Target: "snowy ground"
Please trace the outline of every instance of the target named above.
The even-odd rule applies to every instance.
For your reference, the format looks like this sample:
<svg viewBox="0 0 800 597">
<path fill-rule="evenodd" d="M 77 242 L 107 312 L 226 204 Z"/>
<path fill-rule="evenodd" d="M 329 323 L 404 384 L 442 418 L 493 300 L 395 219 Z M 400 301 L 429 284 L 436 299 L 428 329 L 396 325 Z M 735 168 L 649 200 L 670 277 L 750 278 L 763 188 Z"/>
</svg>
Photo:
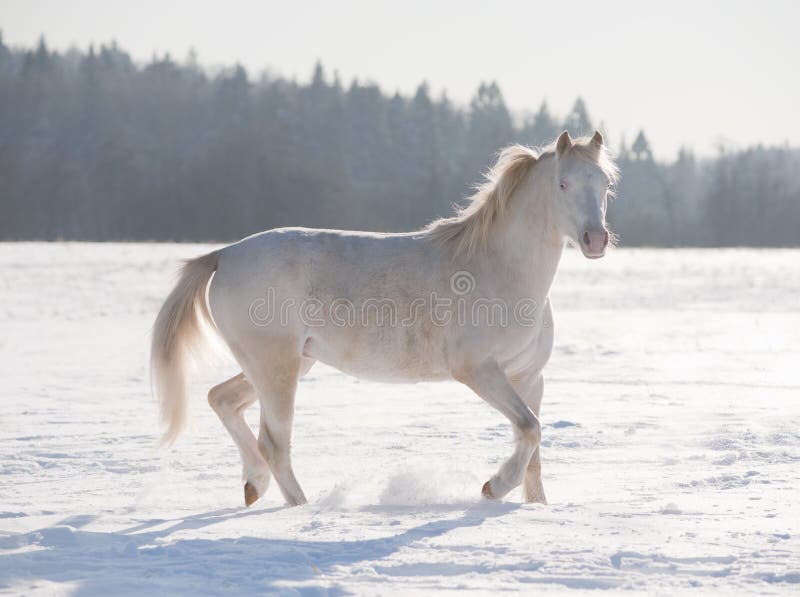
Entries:
<svg viewBox="0 0 800 597">
<path fill-rule="evenodd" d="M 601 262 L 589 262 L 569 251 L 555 284 L 556 349 L 548 369 L 544 404 L 543 476 L 550 506 L 522 504 L 516 491 L 502 504 L 481 502 L 480 487 L 511 449 L 509 426 L 500 416 L 455 383 L 396 386 L 361 382 L 319 365 L 300 384 L 294 446 L 295 469 L 311 503 L 300 508 L 284 509 L 275 486 L 252 510 L 243 508 L 238 453 L 204 399 L 206 387 L 236 372 L 228 362 L 196 384 L 192 429 L 173 449 L 154 450 L 158 426 L 146 368 L 149 326 L 170 285 L 177 258 L 197 254 L 204 247 L 163 245 L 0 244 L 0 593 L 122 594 L 142 591 L 191 593 L 424 594 L 464 590 L 574 593 L 594 589 L 670 595 L 699 588 L 708 593 L 798 593 L 800 579 L 800 251 L 701 251 L 617 250 Z"/>
</svg>

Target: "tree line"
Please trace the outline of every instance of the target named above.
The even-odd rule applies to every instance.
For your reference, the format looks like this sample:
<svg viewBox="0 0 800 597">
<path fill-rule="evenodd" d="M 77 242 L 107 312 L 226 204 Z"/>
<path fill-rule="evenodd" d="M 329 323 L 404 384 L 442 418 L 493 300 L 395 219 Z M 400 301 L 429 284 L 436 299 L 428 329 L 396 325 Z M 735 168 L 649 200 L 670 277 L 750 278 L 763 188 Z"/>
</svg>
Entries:
<svg viewBox="0 0 800 597">
<path fill-rule="evenodd" d="M 229 241 L 263 229 L 290 225 L 394 231 L 413 229 L 450 212 L 452 204 L 465 197 L 501 147 L 513 142 L 544 145 L 565 129 L 575 136 L 590 133 L 596 127 L 580 97 L 566 116 L 558 118 L 545 103 L 529 115 L 512 114 L 495 82 L 481 84 L 468 106 L 457 105 L 444 94 L 434 99 L 424 83 L 412 95 L 388 94 L 372 83 L 355 80 L 346 85 L 318 64 L 307 84 L 266 74 L 254 79 L 240 65 L 211 74 L 191 55 L 179 63 L 166 55 L 139 66 L 115 44 L 57 53 L 41 40 L 36 48 L 10 49 L 0 40 L 0 239 L 163 240 Z M 800 150 L 780 147 L 721 152 L 713 159 L 698 159 L 687 148 L 672 162 L 656 161 L 643 131 L 630 143 L 614 144 L 623 177 L 608 216 L 623 245 L 684 246 L 788 246 L 800 242 Z"/>
</svg>

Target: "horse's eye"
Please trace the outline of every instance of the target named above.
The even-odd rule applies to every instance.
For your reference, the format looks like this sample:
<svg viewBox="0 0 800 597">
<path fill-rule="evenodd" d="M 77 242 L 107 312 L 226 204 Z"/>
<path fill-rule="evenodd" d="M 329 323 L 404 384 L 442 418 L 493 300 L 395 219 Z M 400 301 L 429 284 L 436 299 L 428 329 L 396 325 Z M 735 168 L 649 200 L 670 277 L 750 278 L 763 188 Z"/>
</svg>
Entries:
<svg viewBox="0 0 800 597">
<path fill-rule="evenodd" d="M 561 190 L 565 190 L 567 189 L 567 185 L 566 181 L 562 180 L 559 185 Z"/>
</svg>

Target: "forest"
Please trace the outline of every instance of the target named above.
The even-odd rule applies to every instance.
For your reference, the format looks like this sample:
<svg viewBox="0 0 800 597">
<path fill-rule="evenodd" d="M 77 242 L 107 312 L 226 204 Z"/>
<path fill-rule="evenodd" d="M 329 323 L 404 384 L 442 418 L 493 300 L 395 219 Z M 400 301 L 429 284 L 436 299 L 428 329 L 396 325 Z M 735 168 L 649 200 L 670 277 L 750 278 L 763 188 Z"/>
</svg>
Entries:
<svg viewBox="0 0 800 597">
<path fill-rule="evenodd" d="M 434 98 L 425 82 L 411 96 L 389 93 L 369 81 L 344 82 L 319 62 L 306 82 L 268 74 L 252 75 L 240 66 L 212 70 L 202 67 L 193 53 L 178 62 L 166 54 L 141 65 L 115 43 L 60 53 L 49 49 L 44 38 L 34 48 L 8 48 L 0 38 L 0 239 L 231 241 L 263 229 L 290 225 L 392 231 L 411 230 L 447 213 L 465 198 L 501 147 L 516 142 L 534 146 L 550 143 L 565 128 L 575 137 L 602 127 L 579 97 L 566 115 L 556 115 L 544 101 L 523 115 L 509 110 L 497 83 L 482 83 L 466 106 L 443 95 Z M 800 150 L 784 146 L 718 150 L 714 157 L 697 158 L 689 147 L 681 150 L 673 161 L 656 160 L 644 130 L 629 142 L 605 130 L 623 175 L 608 215 L 622 246 L 797 246 L 800 240 Z"/>
</svg>

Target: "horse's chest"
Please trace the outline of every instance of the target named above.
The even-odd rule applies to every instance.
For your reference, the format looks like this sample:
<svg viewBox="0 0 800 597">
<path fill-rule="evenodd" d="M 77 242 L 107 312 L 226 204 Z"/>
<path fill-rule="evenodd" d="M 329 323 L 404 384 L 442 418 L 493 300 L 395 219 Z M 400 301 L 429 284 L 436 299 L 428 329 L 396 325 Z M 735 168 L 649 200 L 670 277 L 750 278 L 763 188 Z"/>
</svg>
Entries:
<svg viewBox="0 0 800 597">
<path fill-rule="evenodd" d="M 526 329 L 514 329 L 498 336 L 497 360 L 506 371 L 513 373 L 531 369 L 540 369 L 544 367 L 551 355 L 553 346 L 553 326 L 552 315 L 548 308 L 544 318 L 534 326 Z"/>
</svg>

